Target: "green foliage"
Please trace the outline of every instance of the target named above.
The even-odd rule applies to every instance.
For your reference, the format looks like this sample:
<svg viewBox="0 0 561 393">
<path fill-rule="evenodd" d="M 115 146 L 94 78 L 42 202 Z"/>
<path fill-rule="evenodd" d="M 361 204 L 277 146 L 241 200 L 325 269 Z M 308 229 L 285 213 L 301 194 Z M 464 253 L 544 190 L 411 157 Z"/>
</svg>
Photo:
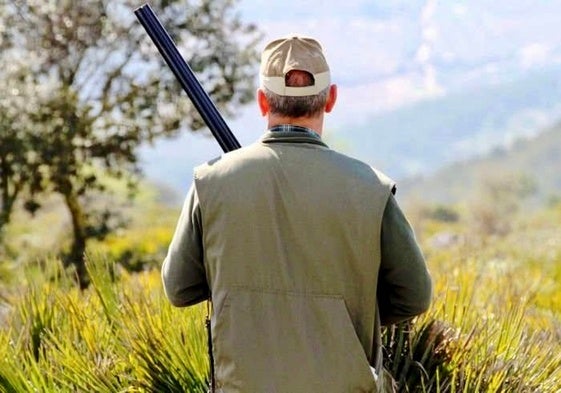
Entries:
<svg viewBox="0 0 561 393">
<path fill-rule="evenodd" d="M 414 322 L 388 328 L 384 335 L 385 365 L 398 382 L 400 392 L 554 392 L 561 390 L 561 346 L 560 342 L 561 294 L 561 239 L 557 226 L 561 219 L 561 207 L 557 205 L 537 213 L 520 215 L 513 214 L 508 219 L 510 230 L 502 235 L 485 236 L 473 228 L 474 223 L 461 209 L 457 222 L 446 222 L 429 213 L 434 209 L 415 206 L 415 212 L 418 236 L 422 239 L 435 285 L 434 291 L 435 297 L 432 309 Z M 446 237 L 446 242 L 436 241 Z"/>
<path fill-rule="evenodd" d="M 519 216 L 511 221 L 511 232 L 482 240 L 463 217 L 451 222 L 432 215 L 420 216 L 421 238 L 434 282 L 434 301 L 430 311 L 411 322 L 389 328 L 384 332 L 385 366 L 397 380 L 399 392 L 529 392 L 558 392 L 561 388 L 561 236 L 557 228 L 561 218 L 561 204 L 535 214 Z M 160 249 L 155 233 L 161 233 L 161 241 L 166 244 L 178 212 L 152 209 L 146 204 L 142 210 L 146 220 L 133 220 L 131 228 L 102 243 L 91 243 L 87 263 L 92 285 L 87 290 L 79 291 L 59 261 L 49 260 L 27 266 L 23 279 L 11 285 L 0 302 L 8 305 L 8 313 L 0 321 L 0 392 L 51 391 L 133 392 L 172 391 L 205 392 L 208 381 L 208 363 L 204 325 L 205 307 L 201 306 L 185 309 L 174 309 L 164 297 L 158 270 L 145 265 L 139 273 L 131 273 L 113 260 L 127 245 L 152 250 Z M 443 232 L 456 234 L 457 241 L 434 245 L 433 237 Z"/>
<path fill-rule="evenodd" d="M 24 189 L 29 199 L 25 205 L 32 212 L 41 207 L 35 196 L 44 192 L 61 194 L 71 217 L 73 243 L 65 259 L 68 265 L 74 263 L 81 288 L 86 287 L 88 283 L 83 257 L 88 239 L 104 237 L 113 230 L 110 224 L 115 209 L 93 210 L 87 203 L 87 197 L 106 190 L 105 178 L 110 177 L 124 180 L 133 194 L 139 167 L 137 153 L 138 147 L 159 137 L 176 135 L 182 129 L 198 130 L 204 126 L 193 105 L 186 99 L 181 100 L 181 90 L 172 73 L 164 72 L 161 58 L 133 14 L 136 2 L 130 0 L 108 1 L 79 1 L 31 0 L 0 4 L 0 25 L 11 27 L 0 40 L 0 81 L 9 87 L 0 104 L 0 229 L 9 222 L 14 203 Z M 153 2 L 164 24 L 175 38 L 180 48 L 189 50 L 189 60 L 194 70 L 200 73 L 203 84 L 219 108 L 231 116 L 239 105 L 249 101 L 253 96 L 254 63 L 257 57 L 254 47 L 260 37 L 254 26 L 244 24 L 233 11 L 234 3 L 228 0 L 198 1 L 177 0 Z"/>
<path fill-rule="evenodd" d="M 205 347 L 204 308 L 198 307 L 183 311 L 173 308 L 163 297 L 157 271 L 129 276 L 125 271 L 118 272 L 113 265 L 102 258 L 88 258 L 88 266 L 93 285 L 86 291 L 81 292 L 71 286 L 71 279 L 59 270 L 59 280 L 55 282 L 37 277 L 26 293 L 15 302 L 10 324 L 11 328 L 0 332 L 0 391 L 59 391 L 63 392 L 78 391 L 98 392 L 205 391 L 208 366 Z"/>
<path fill-rule="evenodd" d="M 179 213 L 174 209 L 154 206 L 154 200 L 149 200 L 143 203 L 136 201 L 136 206 L 141 209 L 142 215 L 131 213 L 130 226 L 126 229 L 115 231 L 101 241 L 93 241 L 88 248 L 94 252 L 103 255 L 110 260 L 121 266 L 129 272 L 137 272 L 157 268 L 166 255 L 168 247 L 177 218 L 174 216 Z"/>
<path fill-rule="evenodd" d="M 455 343 L 455 337 L 451 325 L 441 321 L 431 319 L 414 326 L 411 322 L 407 322 L 386 328 L 383 337 L 384 353 L 384 366 L 396 380 L 401 391 L 430 391 L 435 387 L 445 392 L 447 381 L 451 378 L 453 373 L 449 368 Z"/>
<path fill-rule="evenodd" d="M 33 172 L 38 170 L 38 166 L 30 148 L 32 131 L 29 116 L 25 107 L 30 104 L 24 96 L 33 96 L 37 93 L 30 88 L 29 65 L 22 63 L 16 67 L 6 56 L 0 56 L 0 67 L 3 71 L 0 75 L 0 80 L 3 85 L 4 94 L 0 98 L 0 211 L 0 241 L 4 226 L 10 222 L 11 214 L 15 203 L 30 180 Z M 17 64 L 17 58 L 11 60 Z"/>
</svg>

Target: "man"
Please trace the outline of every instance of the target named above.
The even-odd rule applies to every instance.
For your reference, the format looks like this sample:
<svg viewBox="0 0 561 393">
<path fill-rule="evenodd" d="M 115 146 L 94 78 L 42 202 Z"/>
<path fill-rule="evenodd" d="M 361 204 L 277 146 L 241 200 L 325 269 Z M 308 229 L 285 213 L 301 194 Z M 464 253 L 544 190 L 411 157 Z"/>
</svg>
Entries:
<svg viewBox="0 0 561 393">
<path fill-rule="evenodd" d="M 329 68 L 319 43 L 313 39 L 295 36 L 272 41 L 263 51 L 260 70 L 261 86 L 256 93 L 260 113 L 267 118 L 268 129 L 258 142 L 230 153 L 195 169 L 193 184 L 189 192 L 162 270 L 163 283 L 168 297 L 175 306 L 188 306 L 213 297 L 212 338 L 217 392 L 267 393 L 271 392 L 312 393 L 374 392 L 383 389 L 381 343 L 380 327 L 412 318 L 428 309 L 431 296 L 431 280 L 412 230 L 393 197 L 394 183 L 384 175 L 361 162 L 331 150 L 321 139 L 324 115 L 333 109 L 337 96 L 336 86 L 331 84 Z"/>
</svg>

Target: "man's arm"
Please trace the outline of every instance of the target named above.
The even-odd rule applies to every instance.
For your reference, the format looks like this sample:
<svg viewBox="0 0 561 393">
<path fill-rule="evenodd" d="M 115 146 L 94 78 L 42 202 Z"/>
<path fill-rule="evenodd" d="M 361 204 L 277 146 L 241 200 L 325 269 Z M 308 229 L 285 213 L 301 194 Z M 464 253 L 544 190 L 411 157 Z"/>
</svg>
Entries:
<svg viewBox="0 0 561 393">
<path fill-rule="evenodd" d="M 187 196 L 172 240 L 162 267 L 162 279 L 166 295 L 174 306 L 181 307 L 192 305 L 207 299 L 210 295 L 204 267 L 204 252 L 202 242 L 202 236 L 201 213 L 194 183 L 190 189 Z"/>
<path fill-rule="evenodd" d="M 409 319 L 426 311 L 430 304 L 432 296 L 432 282 L 421 250 L 415 238 L 413 230 L 397 203 L 393 195 L 391 195 L 385 209 L 382 224 L 381 247 L 381 265 L 378 283 L 378 301 L 382 325 L 398 323 Z"/>
</svg>

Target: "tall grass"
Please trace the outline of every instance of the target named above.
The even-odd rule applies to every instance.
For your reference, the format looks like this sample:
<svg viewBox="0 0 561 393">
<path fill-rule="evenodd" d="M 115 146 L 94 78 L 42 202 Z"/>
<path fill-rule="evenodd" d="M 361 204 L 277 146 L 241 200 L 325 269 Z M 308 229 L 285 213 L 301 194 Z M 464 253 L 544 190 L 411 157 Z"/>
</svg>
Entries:
<svg viewBox="0 0 561 393">
<path fill-rule="evenodd" d="M 55 284 L 46 279 L 33 283 L 20 298 L 16 299 L 10 322 L 10 328 L 0 332 L 0 391 L 11 392 L 39 391 L 44 392 L 202 392 L 206 391 L 208 367 L 205 348 L 204 311 L 200 306 L 183 311 L 172 308 L 162 296 L 158 273 L 154 271 L 130 275 L 123 271 L 118 272 L 101 257 L 88 259 L 93 286 L 83 293 L 67 284 L 73 281 L 61 273 Z"/>
<path fill-rule="evenodd" d="M 464 230 L 454 224 L 432 224 L 424 237 L 424 248 L 434 281 L 434 301 L 430 311 L 412 322 L 386 329 L 384 336 L 385 366 L 397 380 L 399 392 L 505 392 L 560 392 L 561 385 L 561 236 L 548 217 L 529 220 L 506 237 L 477 239 L 461 235 L 456 243 L 444 247 L 431 245 L 430 236 L 438 232 Z M 3 294 L 0 302 L 8 305 L 8 311 L 0 324 L 0 392 L 205 392 L 207 388 L 208 363 L 204 325 L 205 306 L 180 309 L 173 308 L 164 297 L 158 269 L 130 273 L 114 262 L 114 255 L 99 247 L 99 252 L 90 254 L 87 262 L 92 284 L 86 291 L 79 291 L 56 259 L 48 259 L 28 267 L 22 279 Z M 561 207 L 557 213 L 561 222 Z"/>
<path fill-rule="evenodd" d="M 394 327 L 385 333 L 385 346 L 388 351 L 386 365 L 399 382 L 401 392 L 561 392 L 561 305 L 558 301 L 561 291 L 561 235 L 552 223 L 551 214 L 561 217 L 561 210 L 549 212 L 550 216 L 545 220 L 525 220 L 519 223 L 519 228 L 506 236 L 482 239 L 472 234 L 458 236 L 456 244 L 445 247 L 425 246 L 435 285 L 435 299 L 431 310 L 411 324 Z M 459 229 L 446 225 L 432 229 L 432 234 Z"/>
</svg>

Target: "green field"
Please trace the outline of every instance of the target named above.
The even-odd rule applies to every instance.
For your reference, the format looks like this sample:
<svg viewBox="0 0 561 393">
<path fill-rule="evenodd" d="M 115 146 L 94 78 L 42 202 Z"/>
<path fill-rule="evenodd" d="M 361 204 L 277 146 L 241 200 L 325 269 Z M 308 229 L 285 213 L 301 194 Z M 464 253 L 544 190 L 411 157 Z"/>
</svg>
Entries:
<svg viewBox="0 0 561 393">
<path fill-rule="evenodd" d="M 44 224 L 55 233 L 56 209 L 25 224 L 19 219 L 6 236 L 12 246 L 4 248 L 0 265 L 0 392 L 206 392 L 208 367 L 204 322 L 206 310 L 203 305 L 188 309 L 175 309 L 164 299 L 158 267 L 172 232 L 179 209 L 165 209 L 152 202 L 144 202 L 127 229 L 110 236 L 105 242 L 89 245 L 88 266 L 93 284 L 83 292 L 76 288 L 70 273 L 63 270 L 54 252 L 41 251 L 41 242 L 28 233 L 30 222 L 36 227 Z M 561 217 L 561 203 L 509 219 L 508 231 L 487 234 L 461 207 L 444 215 L 442 209 L 417 209 L 410 214 L 428 261 L 435 285 L 434 302 L 429 312 L 411 323 L 385 331 L 386 365 L 400 383 L 400 392 L 560 392 L 561 387 L 561 233 L 558 228 Z M 43 247 L 53 247 L 46 239 Z"/>
</svg>

